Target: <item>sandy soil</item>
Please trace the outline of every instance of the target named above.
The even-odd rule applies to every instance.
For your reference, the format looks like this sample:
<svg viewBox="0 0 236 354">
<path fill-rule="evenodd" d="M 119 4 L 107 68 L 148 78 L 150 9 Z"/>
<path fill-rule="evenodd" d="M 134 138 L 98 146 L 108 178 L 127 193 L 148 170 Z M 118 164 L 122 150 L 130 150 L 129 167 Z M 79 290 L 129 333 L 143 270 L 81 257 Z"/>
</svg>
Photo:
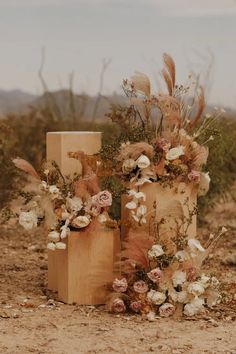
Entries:
<svg viewBox="0 0 236 354">
<path fill-rule="evenodd" d="M 104 307 L 75 306 L 69 305 L 56 301 L 56 295 L 47 291 L 47 255 L 45 249 L 46 240 L 44 234 L 40 232 L 35 236 L 4 227 L 0 231 L 0 244 L 1 248 L 0 267 L 0 353 L 9 354 L 21 353 L 54 354 L 111 353 L 171 353 L 175 354 L 184 353 L 227 353 L 236 354 L 236 322 L 236 286 L 235 282 L 236 276 L 235 268 L 236 260 L 236 204 L 230 203 L 218 204 L 215 210 L 206 216 L 204 226 L 199 230 L 203 243 L 209 233 L 209 228 L 213 231 L 224 224 L 231 231 L 222 239 L 207 265 L 208 270 L 215 272 L 222 282 L 223 303 L 212 311 L 208 311 L 198 319 L 158 319 L 154 322 L 149 322 L 140 316 L 115 316 L 108 313 Z"/>
</svg>

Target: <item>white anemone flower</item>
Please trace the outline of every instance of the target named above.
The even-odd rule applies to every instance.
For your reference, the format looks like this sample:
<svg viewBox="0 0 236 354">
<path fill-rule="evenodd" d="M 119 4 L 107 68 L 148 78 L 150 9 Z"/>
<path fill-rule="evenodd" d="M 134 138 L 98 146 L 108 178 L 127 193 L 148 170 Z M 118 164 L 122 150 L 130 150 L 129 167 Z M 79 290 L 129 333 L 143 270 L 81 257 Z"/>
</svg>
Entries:
<svg viewBox="0 0 236 354">
<path fill-rule="evenodd" d="M 132 210 L 137 208 L 137 204 L 133 201 L 129 202 L 124 206 L 127 208 Z"/>
<path fill-rule="evenodd" d="M 166 159 L 170 161 L 178 159 L 180 156 L 184 155 L 184 146 L 181 145 L 174 148 L 171 148 L 166 154 Z"/>
<path fill-rule="evenodd" d="M 137 166 L 141 169 L 147 168 L 150 164 L 150 162 L 149 158 L 145 155 L 141 154 L 143 155 L 140 155 L 138 159 L 136 161 Z"/>
</svg>

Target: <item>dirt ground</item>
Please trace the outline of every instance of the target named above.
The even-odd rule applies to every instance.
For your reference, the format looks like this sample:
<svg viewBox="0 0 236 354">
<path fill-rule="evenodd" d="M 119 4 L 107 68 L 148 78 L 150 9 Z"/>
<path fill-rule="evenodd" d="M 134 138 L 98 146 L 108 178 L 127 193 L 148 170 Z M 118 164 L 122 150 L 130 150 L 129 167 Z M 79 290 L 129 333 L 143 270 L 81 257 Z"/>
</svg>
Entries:
<svg viewBox="0 0 236 354">
<path fill-rule="evenodd" d="M 163 353 L 168 354 L 191 353 L 195 354 L 204 353 L 227 353 L 236 354 L 236 291 L 236 274 L 235 270 L 236 260 L 236 204 L 232 202 L 218 204 L 214 211 L 206 215 L 204 225 L 199 231 L 203 244 L 209 234 L 209 228 L 212 232 L 223 225 L 229 229 L 228 233 L 219 243 L 215 253 L 211 256 L 206 268 L 216 274 L 222 283 L 223 302 L 213 310 L 207 311 L 197 319 L 158 319 L 154 322 L 149 322 L 140 316 L 122 315 L 117 316 L 110 314 L 102 307 L 66 305 L 57 301 L 55 294 L 47 292 L 47 254 L 45 249 L 46 239 L 42 232 L 32 235 L 23 233 L 21 229 L 16 230 L 4 227 L 0 228 L 0 244 L 1 248 L 0 267 L 0 353 L 9 354 L 19 353 L 24 354 L 32 353 L 41 354 L 124 353 L 130 354 L 137 353 Z"/>
</svg>

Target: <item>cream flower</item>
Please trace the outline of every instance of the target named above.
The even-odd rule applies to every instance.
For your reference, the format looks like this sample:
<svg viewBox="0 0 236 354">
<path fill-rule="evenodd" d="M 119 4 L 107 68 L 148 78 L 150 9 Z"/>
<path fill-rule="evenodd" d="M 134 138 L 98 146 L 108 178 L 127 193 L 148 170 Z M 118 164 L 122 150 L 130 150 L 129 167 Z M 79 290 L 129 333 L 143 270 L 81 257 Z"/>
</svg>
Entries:
<svg viewBox="0 0 236 354">
<path fill-rule="evenodd" d="M 36 214 L 35 211 L 32 210 L 28 212 L 21 212 L 19 216 L 19 224 L 25 228 L 23 229 L 30 230 L 37 226 L 38 219 Z"/>
<path fill-rule="evenodd" d="M 50 250 L 54 251 L 56 248 L 55 243 L 51 242 L 50 241 L 47 245 L 47 249 Z"/>
<path fill-rule="evenodd" d="M 56 242 L 58 242 L 60 239 L 60 233 L 57 231 L 51 231 L 50 233 L 49 231 L 48 237 L 49 241 Z"/>
<path fill-rule="evenodd" d="M 189 257 L 187 252 L 183 250 L 178 251 L 175 255 L 175 256 L 179 262 L 182 262 L 188 259 Z"/>
<path fill-rule="evenodd" d="M 137 166 L 141 169 L 147 168 L 150 164 L 150 162 L 149 158 L 145 155 L 141 155 L 136 161 Z"/>
<path fill-rule="evenodd" d="M 158 244 L 154 244 L 156 245 L 153 245 L 151 249 L 148 252 L 148 258 L 152 260 L 164 254 L 164 252 L 162 246 Z"/>
<path fill-rule="evenodd" d="M 55 245 L 56 249 L 65 250 L 66 248 L 66 244 L 62 242 L 57 242 Z"/>
<path fill-rule="evenodd" d="M 203 294 L 205 290 L 205 289 L 202 283 L 198 281 L 195 281 L 197 282 L 190 283 L 188 287 L 188 291 L 189 293 L 195 295 L 193 296 L 198 296 Z"/>
<path fill-rule="evenodd" d="M 73 220 L 71 223 L 72 226 L 78 228 L 83 228 L 89 225 L 91 221 L 90 217 L 88 216 L 79 216 L 74 219 Z"/>
<path fill-rule="evenodd" d="M 136 212 L 136 216 L 139 218 L 143 217 L 147 212 L 147 207 L 145 205 L 141 205 L 137 208 Z"/>
<path fill-rule="evenodd" d="M 83 205 L 82 199 L 78 197 L 75 197 L 71 198 L 67 198 L 66 201 L 66 207 L 72 212 L 78 212 L 82 209 Z"/>
<path fill-rule="evenodd" d="M 136 167 L 137 164 L 136 164 L 135 160 L 131 159 L 128 159 L 124 161 L 122 167 L 122 171 L 124 174 L 128 174 L 133 171 Z"/>
<path fill-rule="evenodd" d="M 198 191 L 198 196 L 203 196 L 208 192 L 210 184 L 211 178 L 210 180 L 209 172 L 205 173 L 201 173 L 200 177 L 200 181 Z"/>
<path fill-rule="evenodd" d="M 147 313 L 147 318 L 149 322 L 154 322 L 156 319 L 156 313 L 153 311 L 151 311 Z"/>
<path fill-rule="evenodd" d="M 60 230 L 61 230 L 61 231 L 60 235 L 61 239 L 67 238 L 65 237 L 69 236 L 70 232 L 70 228 L 68 227 L 66 226 L 68 225 L 63 225 Z"/>
<path fill-rule="evenodd" d="M 161 317 L 168 317 L 172 315 L 175 311 L 175 306 L 170 303 L 165 303 L 160 306 L 159 311 Z"/>
<path fill-rule="evenodd" d="M 200 279 L 199 280 L 199 281 L 203 286 L 205 289 L 210 285 L 211 279 L 210 277 L 204 274 L 202 274 Z"/>
<path fill-rule="evenodd" d="M 179 292 L 174 290 L 176 289 L 172 289 L 169 293 L 170 298 L 175 302 L 184 303 L 188 302 L 187 301 L 188 295 L 187 291 L 181 291 Z"/>
<path fill-rule="evenodd" d="M 131 195 L 133 198 L 134 199 L 138 199 L 136 200 L 143 199 L 143 201 L 146 201 L 146 194 L 142 192 L 138 192 L 134 190 L 130 190 L 128 193 L 130 197 Z"/>
<path fill-rule="evenodd" d="M 147 293 L 147 297 L 149 301 L 156 305 L 160 305 L 161 304 L 165 301 L 166 297 L 166 295 L 165 294 L 158 291 L 152 290 L 151 290 Z"/>
<path fill-rule="evenodd" d="M 129 202 L 124 206 L 127 208 L 133 210 L 131 209 L 136 209 L 137 208 L 137 204 L 133 201 Z"/>
<path fill-rule="evenodd" d="M 107 220 L 107 216 L 106 215 L 102 213 L 102 215 L 101 213 L 98 217 L 98 221 L 102 224 L 106 222 Z"/>
<path fill-rule="evenodd" d="M 50 193 L 51 197 L 53 200 L 59 198 L 60 198 L 61 194 L 60 195 L 60 191 L 56 185 L 50 185 L 48 189 L 49 193 Z"/>
<path fill-rule="evenodd" d="M 172 281 L 175 288 L 176 287 L 179 285 L 181 285 L 186 281 L 187 277 L 186 272 L 185 272 L 178 270 L 176 271 L 175 271 L 172 277 Z"/>
<path fill-rule="evenodd" d="M 166 154 L 166 159 L 170 161 L 177 159 L 181 156 L 184 155 L 184 146 L 181 145 L 174 148 L 171 148 Z"/>
<path fill-rule="evenodd" d="M 135 184 L 136 187 L 141 186 L 147 183 L 151 184 L 153 182 L 151 181 L 147 178 L 142 178 L 138 179 L 138 180 Z"/>
<path fill-rule="evenodd" d="M 193 316 L 200 312 L 203 308 L 204 300 L 200 298 L 196 297 L 192 300 L 192 301 L 184 306 L 184 311 L 183 311 L 186 316 Z"/>
<path fill-rule="evenodd" d="M 197 251 L 195 250 L 202 252 L 206 251 L 205 250 L 202 246 L 200 242 L 198 241 L 200 240 L 194 239 L 189 239 L 188 242 L 188 246 L 192 252 Z"/>
</svg>

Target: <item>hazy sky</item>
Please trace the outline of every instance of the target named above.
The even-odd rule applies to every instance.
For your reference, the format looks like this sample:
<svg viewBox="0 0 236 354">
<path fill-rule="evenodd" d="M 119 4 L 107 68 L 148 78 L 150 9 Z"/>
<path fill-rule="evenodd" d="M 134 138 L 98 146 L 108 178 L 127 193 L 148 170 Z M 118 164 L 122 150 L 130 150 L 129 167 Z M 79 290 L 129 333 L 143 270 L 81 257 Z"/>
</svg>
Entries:
<svg viewBox="0 0 236 354">
<path fill-rule="evenodd" d="M 44 75 L 50 89 L 68 86 L 68 76 L 72 69 L 75 73 L 74 87 L 76 91 L 86 91 L 94 95 L 98 89 L 100 72 L 103 58 L 111 58 L 111 63 L 105 74 L 104 94 L 119 92 L 122 79 L 131 76 L 135 70 L 144 72 L 152 76 L 154 83 L 158 78 L 158 74 L 162 66 L 162 52 L 168 52 L 175 58 L 177 67 L 177 79 L 180 83 L 184 81 L 190 69 L 206 72 L 211 56 L 214 60 L 211 76 L 209 79 L 210 87 L 209 101 L 218 105 L 227 105 L 236 109 L 236 0 L 37 0 L 0 0 L 0 87 L 7 89 L 19 88 L 32 92 L 40 93 L 42 89 L 37 74 L 41 59 L 41 49 L 44 45 L 46 52 L 46 61 L 44 69 Z"/>
</svg>

